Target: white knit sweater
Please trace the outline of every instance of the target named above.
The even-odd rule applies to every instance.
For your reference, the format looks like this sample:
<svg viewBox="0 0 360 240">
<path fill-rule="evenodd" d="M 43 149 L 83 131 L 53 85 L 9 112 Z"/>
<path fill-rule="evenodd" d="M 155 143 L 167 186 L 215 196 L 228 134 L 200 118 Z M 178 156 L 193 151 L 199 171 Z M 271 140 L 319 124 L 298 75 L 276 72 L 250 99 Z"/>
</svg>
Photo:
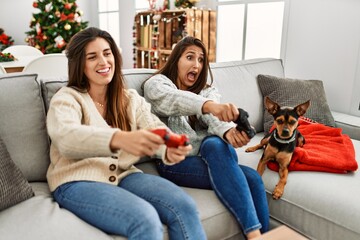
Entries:
<svg viewBox="0 0 360 240">
<path fill-rule="evenodd" d="M 69 87 L 63 87 L 52 98 L 47 116 L 47 125 L 48 133 L 52 141 L 50 151 L 51 162 L 47 174 L 48 183 L 51 191 L 53 191 L 59 186 L 67 182 L 83 180 L 104 182 L 116 185 L 124 177 L 131 173 L 140 171 L 134 165 L 140 158 L 121 150 L 115 153 L 110 150 L 110 142 L 114 133 L 120 129 L 110 127 L 102 117 L 88 93 L 81 93 Z M 131 122 L 131 130 L 156 128 L 161 127 L 166 127 L 157 117 L 150 112 L 150 105 L 134 90 L 127 90 L 130 100 L 127 111 Z M 165 153 L 166 147 L 164 144 L 159 150 L 157 154 L 160 158 L 165 159 Z"/>
<path fill-rule="evenodd" d="M 151 103 L 152 107 L 152 112 L 156 114 L 173 132 L 180 133 L 184 133 L 188 135 L 193 149 L 190 155 L 197 155 L 202 141 L 207 136 L 212 135 L 216 135 L 224 139 L 224 133 L 236 125 L 231 122 L 225 122 L 221 121 L 216 117 L 211 114 L 202 114 L 202 105 L 207 101 L 212 100 L 216 102 L 220 102 L 220 95 L 215 87 L 209 87 L 202 90 L 198 95 L 188 91 L 179 90 L 173 82 L 164 75 L 158 74 L 153 76 L 144 83 L 144 96 L 147 101 Z M 190 115 L 197 115 L 199 122 L 194 129 L 189 125 L 188 118 Z"/>
</svg>

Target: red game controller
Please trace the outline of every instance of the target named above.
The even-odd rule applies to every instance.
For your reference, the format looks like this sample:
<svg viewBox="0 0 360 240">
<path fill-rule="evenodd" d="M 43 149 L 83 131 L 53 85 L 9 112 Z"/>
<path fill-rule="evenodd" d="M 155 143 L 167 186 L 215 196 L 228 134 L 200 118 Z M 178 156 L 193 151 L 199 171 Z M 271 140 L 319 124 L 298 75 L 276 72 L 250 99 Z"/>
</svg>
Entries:
<svg viewBox="0 0 360 240">
<path fill-rule="evenodd" d="M 155 129 L 150 131 L 158 135 L 164 139 L 167 147 L 172 147 L 176 148 L 179 146 L 186 146 L 190 144 L 187 135 L 183 134 L 178 134 L 172 133 L 166 129 Z"/>
</svg>

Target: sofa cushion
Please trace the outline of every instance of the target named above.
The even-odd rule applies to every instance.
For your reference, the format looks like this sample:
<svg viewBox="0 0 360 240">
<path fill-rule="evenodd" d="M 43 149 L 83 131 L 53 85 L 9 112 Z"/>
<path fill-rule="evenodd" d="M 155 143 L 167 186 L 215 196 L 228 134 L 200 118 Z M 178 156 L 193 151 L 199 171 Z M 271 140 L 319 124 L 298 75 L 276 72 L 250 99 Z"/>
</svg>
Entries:
<svg viewBox="0 0 360 240">
<path fill-rule="evenodd" d="M 150 77 L 154 74 L 156 70 L 154 69 L 148 69 L 143 68 L 139 69 L 123 69 L 123 73 L 127 87 L 133 89 L 137 90 L 138 93 L 142 96 L 144 95 L 142 87 L 142 83 L 145 82 L 143 81 Z"/>
<path fill-rule="evenodd" d="M 252 126 L 254 126 L 257 132 L 263 132 L 263 109 L 262 94 L 257 83 L 256 78 L 259 73 L 273 75 L 283 77 L 284 75 L 282 61 L 278 59 L 255 59 L 257 60 L 234 61 L 230 62 L 214 63 L 210 64 L 214 79 L 214 85 L 219 91 L 222 97 L 221 102 L 226 102 L 235 104 L 238 107 L 245 109 L 249 114 L 249 120 Z"/>
<path fill-rule="evenodd" d="M 49 142 L 45 122 L 45 110 L 39 83 L 36 80 L 37 74 L 14 73 L 9 74 L 0 75 L 0 134 L 7 147 L 7 149 L 12 159 L 26 177 L 28 181 L 42 181 L 46 180 L 46 173 L 49 163 Z"/>
<path fill-rule="evenodd" d="M 68 81 L 68 77 L 57 77 L 55 78 L 49 78 L 39 81 L 41 82 L 41 86 L 42 92 L 43 97 L 46 110 L 46 113 L 48 110 L 50 101 L 53 96 L 62 86 L 66 86 L 66 85 Z"/>
<path fill-rule="evenodd" d="M 27 199 L 32 197 L 34 194 L 30 185 L 20 170 L 15 164 L 12 160 L 9 154 L 3 141 L 0 135 L 0 211 L 7 208 L 17 204 Z"/>
<path fill-rule="evenodd" d="M 285 78 L 281 78 L 273 76 L 260 74 L 257 78 L 263 97 L 267 96 L 281 106 L 292 106 L 292 107 L 305 102 L 310 99 L 311 104 L 306 113 L 305 116 L 320 123 L 330 126 L 336 126 L 328 104 L 322 80 L 304 80 Z M 273 123 L 273 117 L 264 109 L 264 128 L 265 132 L 269 131 Z"/>
<path fill-rule="evenodd" d="M 112 238 L 102 231 L 92 226 L 79 218 L 69 211 L 62 208 L 55 202 L 49 192 L 47 183 L 31 183 L 35 193 L 35 196 L 25 201 L 20 203 L 15 207 L 9 208 L 0 212 L 0 233 L 1 239 L 15 240 L 16 239 L 57 240 L 87 240 L 91 239 L 102 240 L 119 239 L 117 238 Z"/>
</svg>

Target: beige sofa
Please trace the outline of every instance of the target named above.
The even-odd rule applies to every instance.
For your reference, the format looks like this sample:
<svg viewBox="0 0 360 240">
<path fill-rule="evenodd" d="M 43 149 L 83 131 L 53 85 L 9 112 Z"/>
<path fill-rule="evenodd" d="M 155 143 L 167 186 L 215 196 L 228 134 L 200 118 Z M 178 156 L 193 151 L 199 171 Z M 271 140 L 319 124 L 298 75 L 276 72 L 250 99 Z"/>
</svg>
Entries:
<svg viewBox="0 0 360 240">
<path fill-rule="evenodd" d="M 0 238 L 8 240 L 16 239 L 50 240 L 91 240 L 125 239 L 120 236 L 111 236 L 82 221 L 69 211 L 60 208 L 52 198 L 46 182 L 46 172 L 49 162 L 49 140 L 46 131 L 45 117 L 49 101 L 57 89 L 66 84 L 66 77 L 47 79 L 36 79 L 36 75 L 32 74 L 17 73 L 0 75 L 0 136 L 4 141 L 12 159 L 22 172 L 35 192 L 35 196 L 0 212 Z M 271 199 L 271 193 L 278 179 L 277 173 L 267 169 L 263 176 L 267 191 L 271 218 L 271 228 L 284 224 L 312 239 L 344 239 L 351 240 L 360 239 L 360 176 L 359 172 L 344 174 L 335 174 L 320 172 L 291 172 L 282 198 L 278 200 Z M 263 128 L 264 114 L 262 93 L 257 82 L 257 74 L 263 74 L 284 77 L 284 69 L 280 59 L 255 59 L 253 60 L 211 64 L 215 79 L 215 83 L 223 97 L 223 102 L 232 102 L 248 111 L 251 122 L 258 132 L 249 145 L 257 144 L 263 136 Z M 223 206 L 212 191 L 184 188 L 196 201 L 207 236 L 209 240 L 232 239 L 243 239 L 240 229 L 232 216 Z M 352 138 L 358 160 L 360 156 L 360 127 L 359 118 L 333 112 L 335 120 L 342 119 L 335 123 L 343 128 Z M 128 87 L 137 89 L 142 95 L 141 84 L 153 71 L 149 69 L 124 69 Z M 245 153 L 243 149 L 238 149 L 239 162 L 255 169 L 262 152 Z M 146 160 L 136 165 L 145 172 L 157 174 L 153 161 Z M 167 239 L 166 232 L 163 239 Z"/>
</svg>

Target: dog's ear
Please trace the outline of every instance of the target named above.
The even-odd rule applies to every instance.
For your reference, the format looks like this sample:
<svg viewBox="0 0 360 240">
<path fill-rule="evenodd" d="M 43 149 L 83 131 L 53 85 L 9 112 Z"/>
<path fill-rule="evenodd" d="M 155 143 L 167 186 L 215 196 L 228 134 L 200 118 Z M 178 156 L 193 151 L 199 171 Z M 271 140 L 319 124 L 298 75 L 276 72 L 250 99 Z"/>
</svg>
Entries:
<svg viewBox="0 0 360 240">
<path fill-rule="evenodd" d="M 306 112 L 310 105 L 310 100 L 309 100 L 305 102 L 301 104 L 300 104 L 294 108 L 296 111 L 296 112 L 299 116 L 303 116 Z"/>
<path fill-rule="evenodd" d="M 280 109 L 280 108 L 279 104 L 273 101 L 267 96 L 265 98 L 265 104 L 264 102 L 266 110 L 272 115 L 275 115 Z"/>
</svg>

